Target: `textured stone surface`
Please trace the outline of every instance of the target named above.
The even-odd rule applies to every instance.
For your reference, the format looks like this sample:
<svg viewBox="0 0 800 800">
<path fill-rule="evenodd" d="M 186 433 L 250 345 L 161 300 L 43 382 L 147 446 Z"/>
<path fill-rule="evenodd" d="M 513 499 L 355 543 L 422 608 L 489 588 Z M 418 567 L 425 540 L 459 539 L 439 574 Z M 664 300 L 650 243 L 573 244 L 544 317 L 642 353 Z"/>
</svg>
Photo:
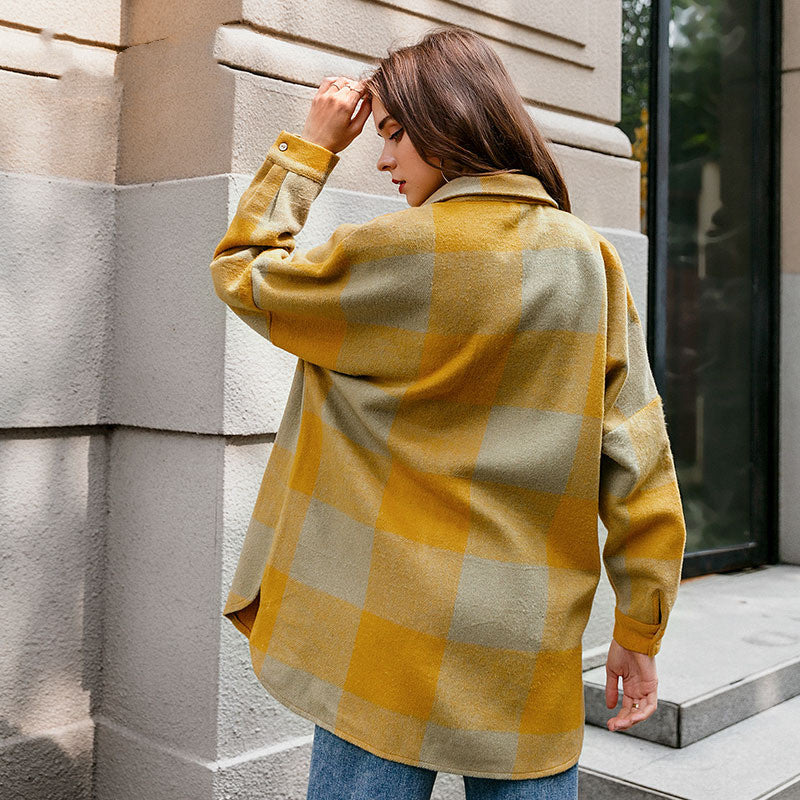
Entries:
<svg viewBox="0 0 800 800">
<path fill-rule="evenodd" d="M 782 75 L 782 113 L 781 146 L 782 156 L 780 181 L 781 185 L 781 269 L 783 273 L 800 274 L 800 228 L 796 223 L 796 210 L 800 204 L 800 148 L 798 136 L 800 129 L 800 68 Z"/>
<path fill-rule="evenodd" d="M 355 78 L 372 72 L 374 64 L 363 60 L 350 58 L 298 43 L 270 36 L 244 25 L 221 25 L 215 32 L 213 55 L 217 62 L 229 67 L 286 82 L 315 87 L 327 75 L 347 75 Z M 547 108 L 540 108 L 529 103 L 527 108 L 545 136 L 561 144 L 571 145 L 626 158 L 631 156 L 631 142 L 620 128 L 592 119 L 578 117 Z"/>
<path fill-rule="evenodd" d="M 561 166 L 569 190 L 573 213 L 591 225 L 600 228 L 622 229 L 636 232 L 640 231 L 639 188 L 640 164 L 635 160 L 612 157 L 587 150 L 554 145 L 553 150 L 557 160 Z"/>
<path fill-rule="evenodd" d="M 639 231 L 639 163 L 631 159 L 615 157 L 585 148 L 596 142 L 597 127 L 587 130 L 577 125 L 571 140 L 579 146 L 553 144 L 553 156 L 561 167 L 570 192 L 574 212 L 591 225 Z M 268 148 L 282 129 L 297 133 L 301 131 L 316 88 L 289 83 L 246 72 L 236 72 L 235 79 L 233 146 L 230 171 L 252 175 L 261 165 Z M 339 188 L 396 199 L 400 196 L 386 174 L 378 173 L 377 164 L 381 147 L 373 119 L 369 119 L 360 135 L 340 154 L 340 159 L 326 182 L 326 188 Z M 161 168 L 169 170 L 169 177 L 186 174 L 186 170 L 199 171 L 202 161 L 167 164 L 163 154 L 140 165 L 145 175 L 152 176 Z M 206 164 L 213 150 L 205 154 Z"/>
<path fill-rule="evenodd" d="M 0 727 L 4 739 L 0 744 L 0 778 L 3 800 L 95 800 L 93 793 L 94 723 L 88 718 L 80 722 L 64 726 L 31 736 L 21 735 L 5 720 Z"/>
<path fill-rule="evenodd" d="M 105 436 L 6 430 L 0 443 L 0 603 L 4 614 L 0 646 L 0 795 L 17 800 L 90 800 L 94 727 L 89 716 L 95 711 L 101 676 L 103 549 L 107 447 Z"/>
<path fill-rule="evenodd" d="M 752 800 L 769 797 L 784 800 L 796 800 L 800 773 L 800 750 L 797 746 L 797 719 L 800 712 L 800 697 L 796 697 L 684 748 L 676 749 L 587 725 L 579 768 L 592 774 L 586 779 L 581 775 L 581 798 L 633 798 L 666 797 L 687 800 Z M 607 784 L 595 792 L 588 789 Z"/>
<path fill-rule="evenodd" d="M 138 0 L 128 8 L 125 16 L 124 39 L 127 45 L 138 45 L 201 29 L 212 29 L 219 25 L 230 21 L 242 19 L 242 0 L 193 0 L 190 4 L 180 0 Z"/>
<path fill-rule="evenodd" d="M 119 0 L 93 0 L 93 2 L 71 6 L 57 0 L 37 0 L 30 2 L 23 0 L 3 0 L 2 17 L 4 21 L 50 30 L 56 33 L 62 33 L 94 41 L 111 44 L 120 42 L 121 20 Z"/>
<path fill-rule="evenodd" d="M 60 77 L 71 70 L 83 70 L 90 73 L 105 74 L 113 74 L 116 57 L 116 49 L 93 46 L 59 38 L 54 38 L 52 30 L 40 32 L 10 28 L 0 28 L 0 64 L 3 68 L 45 74 Z"/>
<path fill-rule="evenodd" d="M 102 715 L 143 736 L 206 759 L 215 758 L 220 610 L 219 564 L 221 555 L 217 529 L 218 504 L 221 492 L 221 464 L 224 442 L 218 438 L 119 428 L 111 435 L 108 488 L 109 508 L 106 556 Z"/>
<path fill-rule="evenodd" d="M 91 181 L 114 182 L 116 166 L 116 147 L 122 86 L 115 76 L 117 56 L 116 50 L 56 39 L 42 33 L 0 28 L 0 130 L 0 171 L 53 175 Z"/>
<path fill-rule="evenodd" d="M 507 4 L 501 8 L 486 7 L 488 14 L 473 5 L 415 0 L 394 3 L 390 13 L 383 4 L 343 0 L 332 15 L 324 0 L 309 0 L 299 5 L 292 0 L 280 0 L 268 3 L 263 0 L 246 0 L 243 5 L 244 20 L 260 28 L 281 30 L 290 38 L 318 42 L 335 50 L 350 52 L 354 49 L 371 59 L 382 57 L 390 46 L 414 43 L 427 29 L 442 23 L 460 24 L 488 35 L 524 97 L 554 108 L 573 111 L 578 114 L 612 122 L 618 120 L 620 105 L 620 50 L 608 43 L 618 42 L 621 25 L 621 5 L 614 0 L 595 2 L 581 0 L 568 6 L 548 0 L 537 4 L 534 14 L 523 4 Z M 570 32 L 566 38 L 554 32 L 565 29 Z M 527 27 L 522 19 L 529 19 L 534 27 Z M 538 13 L 540 8 L 548 10 L 543 16 Z"/>
<path fill-rule="evenodd" d="M 195 800 L 214 799 L 215 763 L 199 757 L 188 747 L 168 743 L 158 737 L 142 735 L 133 726 L 125 726 L 100 714 L 97 718 L 95 784 L 95 800 Z"/>
<path fill-rule="evenodd" d="M 118 75 L 125 88 L 125 99 L 120 110 L 120 126 L 117 168 L 117 182 L 121 184 L 211 175 L 230 171 L 233 146 L 232 137 L 235 72 L 215 63 L 212 56 L 213 30 L 188 26 L 178 34 L 127 48 L 118 57 Z"/>
<path fill-rule="evenodd" d="M 214 293 L 209 267 L 214 248 L 226 228 L 227 204 L 227 180 L 210 178 L 197 180 L 119 188 L 116 245 L 117 271 L 114 296 L 113 363 L 111 417 L 118 424 L 198 432 L 221 432 L 222 392 L 225 364 L 225 308 Z"/>
<path fill-rule="evenodd" d="M 0 362 L 0 427 L 78 425 L 106 422 L 106 385 L 109 367 L 106 345 L 113 282 L 114 188 L 106 185 L 14 174 L 0 174 L 0 236 L 4 266 L 0 299 L 0 339 L 3 353 Z"/>
<path fill-rule="evenodd" d="M 800 4 L 795 0 L 784 0 L 782 4 L 783 17 L 782 22 L 782 31 L 783 35 L 782 52 L 783 70 L 800 69 Z"/>
<path fill-rule="evenodd" d="M 800 273 L 792 274 L 784 271 L 781 275 L 781 319 L 780 330 L 781 342 L 780 365 L 780 402 L 779 406 L 780 432 L 779 473 L 779 529 L 780 557 L 782 561 L 800 565 L 800 506 L 797 489 L 800 484 Z"/>
</svg>

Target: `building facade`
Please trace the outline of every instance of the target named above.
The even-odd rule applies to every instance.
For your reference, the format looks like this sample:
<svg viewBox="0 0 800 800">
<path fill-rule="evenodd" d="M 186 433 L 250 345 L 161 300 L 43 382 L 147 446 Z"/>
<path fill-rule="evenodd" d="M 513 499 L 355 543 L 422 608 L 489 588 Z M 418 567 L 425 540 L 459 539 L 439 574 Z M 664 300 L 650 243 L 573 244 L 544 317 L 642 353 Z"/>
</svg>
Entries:
<svg viewBox="0 0 800 800">
<path fill-rule="evenodd" d="M 313 725 L 271 700 L 251 672 L 246 642 L 220 614 L 296 362 L 239 322 L 215 296 L 207 266 L 242 193 L 280 130 L 299 132 L 317 85 L 326 75 L 358 76 L 394 45 L 414 43 L 434 24 L 459 24 L 483 34 L 500 55 L 564 170 L 575 212 L 617 246 L 642 317 L 657 299 L 676 309 L 682 296 L 652 291 L 670 261 L 656 252 L 642 225 L 642 164 L 620 126 L 623 11 L 620 0 L 463 4 L 440 0 L 350 0 L 174 2 L 100 0 L 81 6 L 8 0 L 0 13 L 0 221 L 2 361 L 0 479 L 0 590 L 5 622 L 0 651 L 0 782 L 20 798 L 139 800 L 143 798 L 303 797 Z M 765 304 L 777 329 L 776 388 L 757 419 L 779 419 L 775 474 L 764 478 L 749 502 L 776 503 L 779 513 L 760 563 L 800 564 L 800 512 L 794 501 L 800 475 L 800 241 L 792 218 L 800 168 L 796 131 L 800 125 L 800 3 L 783 0 L 780 78 L 783 104 L 778 195 L 782 215 L 776 256 L 760 263 L 759 280 L 774 288 L 780 303 Z M 321 241 L 341 222 L 358 222 L 406 206 L 376 166 L 380 146 L 369 122 L 333 171 L 297 243 L 303 247 Z M 613 629 L 613 592 L 603 579 L 584 640 L 587 669 L 601 662 Z M 677 341 L 684 324 L 660 320 L 651 330 L 667 365 L 662 339 Z M 770 436 L 757 426 L 746 453 L 774 448 Z M 708 221 L 716 210 L 707 191 L 697 213 Z M 723 325 L 715 340 L 720 348 L 734 347 Z M 678 440 L 687 435 L 676 416 L 669 430 Z M 680 387 L 665 367 L 662 389 Z M 703 433 L 692 428 L 693 443 L 703 452 Z M 725 468 L 725 452 L 716 449 L 709 456 Z M 457 797 L 443 780 L 438 797 Z M 733 321 L 756 328 L 762 316 Z M 737 391 L 729 381 L 708 394 Z M 695 575 L 718 567 L 696 561 Z M 709 167 L 706 187 L 722 183 Z"/>
</svg>

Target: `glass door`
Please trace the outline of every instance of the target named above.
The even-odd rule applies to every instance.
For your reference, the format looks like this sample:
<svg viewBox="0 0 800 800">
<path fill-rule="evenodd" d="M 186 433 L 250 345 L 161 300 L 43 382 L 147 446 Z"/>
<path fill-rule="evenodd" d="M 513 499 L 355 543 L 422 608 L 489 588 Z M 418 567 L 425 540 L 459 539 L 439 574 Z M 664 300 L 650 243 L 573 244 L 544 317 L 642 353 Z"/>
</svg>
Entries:
<svg viewBox="0 0 800 800">
<path fill-rule="evenodd" d="M 685 576 L 776 561 L 776 509 L 777 227 L 776 144 L 779 64 L 771 5 L 761 0 L 652 0 L 623 0 L 623 89 L 621 126 L 631 138 L 635 157 L 642 161 L 642 229 L 650 238 L 648 325 L 651 362 L 664 405 L 687 522 Z"/>
</svg>

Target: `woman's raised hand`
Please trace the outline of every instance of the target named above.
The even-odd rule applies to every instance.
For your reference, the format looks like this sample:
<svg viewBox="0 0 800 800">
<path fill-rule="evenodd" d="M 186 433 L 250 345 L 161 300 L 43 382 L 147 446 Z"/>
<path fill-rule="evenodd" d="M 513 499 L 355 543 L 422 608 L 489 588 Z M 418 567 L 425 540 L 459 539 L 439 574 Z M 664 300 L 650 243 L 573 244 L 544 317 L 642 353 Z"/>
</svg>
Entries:
<svg viewBox="0 0 800 800">
<path fill-rule="evenodd" d="M 323 79 L 312 102 L 301 137 L 307 140 L 320 145 L 335 153 L 345 149 L 361 131 L 371 112 L 371 96 L 365 88 L 362 81 L 353 81 L 343 76 L 332 76 Z M 363 101 L 357 114 L 353 116 L 354 110 L 362 97 Z"/>
</svg>

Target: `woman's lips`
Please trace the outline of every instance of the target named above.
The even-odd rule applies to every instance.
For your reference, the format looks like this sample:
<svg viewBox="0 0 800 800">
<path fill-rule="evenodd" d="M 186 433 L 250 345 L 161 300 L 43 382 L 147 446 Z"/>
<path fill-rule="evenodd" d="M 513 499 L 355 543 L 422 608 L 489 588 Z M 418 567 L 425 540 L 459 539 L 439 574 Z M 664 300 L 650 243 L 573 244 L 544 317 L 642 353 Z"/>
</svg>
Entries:
<svg viewBox="0 0 800 800">
<path fill-rule="evenodd" d="M 401 194 L 403 192 L 405 181 L 401 181 L 398 186 L 398 190 Z"/>
</svg>

